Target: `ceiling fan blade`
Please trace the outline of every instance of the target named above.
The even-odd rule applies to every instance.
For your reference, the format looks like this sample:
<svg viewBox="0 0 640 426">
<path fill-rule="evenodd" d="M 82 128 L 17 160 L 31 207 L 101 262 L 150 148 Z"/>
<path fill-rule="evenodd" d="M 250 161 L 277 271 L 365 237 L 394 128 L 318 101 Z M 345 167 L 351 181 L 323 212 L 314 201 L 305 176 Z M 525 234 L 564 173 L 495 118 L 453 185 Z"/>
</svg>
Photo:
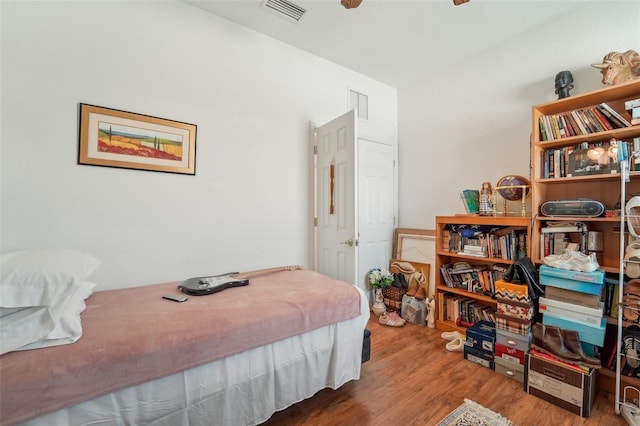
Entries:
<svg viewBox="0 0 640 426">
<path fill-rule="evenodd" d="M 341 4 L 347 9 L 356 8 L 361 4 L 362 0 L 341 0 Z"/>
</svg>

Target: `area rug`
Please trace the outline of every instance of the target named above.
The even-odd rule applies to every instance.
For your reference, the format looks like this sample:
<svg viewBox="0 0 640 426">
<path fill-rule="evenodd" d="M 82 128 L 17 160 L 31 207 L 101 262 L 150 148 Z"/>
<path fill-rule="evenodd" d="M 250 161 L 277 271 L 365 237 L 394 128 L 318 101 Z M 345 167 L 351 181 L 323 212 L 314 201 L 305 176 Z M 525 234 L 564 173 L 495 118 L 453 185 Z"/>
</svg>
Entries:
<svg viewBox="0 0 640 426">
<path fill-rule="evenodd" d="M 512 422 L 501 415 L 492 411 L 469 399 L 465 399 L 463 404 L 454 410 L 439 423 L 438 426 L 513 426 Z"/>
</svg>

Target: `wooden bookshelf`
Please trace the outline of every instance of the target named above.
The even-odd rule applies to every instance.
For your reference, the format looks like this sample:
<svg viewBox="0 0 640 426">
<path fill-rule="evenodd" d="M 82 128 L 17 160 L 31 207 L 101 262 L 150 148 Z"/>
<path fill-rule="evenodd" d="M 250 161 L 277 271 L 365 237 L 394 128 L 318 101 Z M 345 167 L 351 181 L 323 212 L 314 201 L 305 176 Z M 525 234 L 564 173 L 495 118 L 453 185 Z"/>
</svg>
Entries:
<svg viewBox="0 0 640 426">
<path fill-rule="evenodd" d="M 436 216 L 436 274 L 435 298 L 436 306 L 436 328 L 443 331 L 449 331 L 456 330 L 464 334 L 467 327 L 459 325 L 445 317 L 444 303 L 449 296 L 461 296 L 483 305 L 496 309 L 496 301 L 491 296 L 474 293 L 460 288 L 448 287 L 440 270 L 443 265 L 459 262 L 466 262 L 473 266 L 483 266 L 490 267 L 496 263 L 510 265 L 512 261 L 504 258 L 467 256 L 449 250 L 447 234 L 451 225 L 488 225 L 503 228 L 513 228 L 526 231 L 527 255 L 529 255 L 530 227 L 530 217 L 503 217 L 472 215 L 458 215 L 454 216 Z"/>
<path fill-rule="evenodd" d="M 618 141 L 633 142 L 634 138 L 640 138 L 640 125 L 612 129 L 597 132 L 547 140 L 541 134 L 540 124 L 541 117 L 566 114 L 581 109 L 589 109 L 601 103 L 606 103 L 629 122 L 632 118 L 624 108 L 624 101 L 640 98 L 640 79 L 628 83 L 605 87 L 591 92 L 576 95 L 532 107 L 532 138 L 531 149 L 532 171 L 531 181 L 532 187 L 532 231 L 531 258 L 535 263 L 541 264 L 545 253 L 541 253 L 541 229 L 552 221 L 561 222 L 584 222 L 590 231 L 601 232 L 603 239 L 603 250 L 598 259 L 601 267 L 607 273 L 617 276 L 620 270 L 620 239 L 622 230 L 625 247 L 628 241 L 624 227 L 619 217 L 608 217 L 604 215 L 595 217 L 572 216 L 545 216 L 540 213 L 540 208 L 545 201 L 559 200 L 592 199 L 603 203 L 607 210 L 612 210 L 621 197 L 636 195 L 640 195 L 640 171 L 631 170 L 630 179 L 626 186 L 626 194 L 621 194 L 621 178 L 615 162 L 611 162 L 611 170 L 604 174 L 594 174 L 583 176 L 562 176 L 545 177 L 545 151 L 562 149 L 569 150 L 584 146 L 595 147 L 608 144 L 612 138 Z M 615 373 L 604 368 L 599 370 L 598 386 L 610 392 L 615 392 Z M 640 379 L 623 377 L 620 386 L 631 385 L 639 387 Z M 610 320 L 607 333 L 617 333 L 617 324 Z"/>
</svg>

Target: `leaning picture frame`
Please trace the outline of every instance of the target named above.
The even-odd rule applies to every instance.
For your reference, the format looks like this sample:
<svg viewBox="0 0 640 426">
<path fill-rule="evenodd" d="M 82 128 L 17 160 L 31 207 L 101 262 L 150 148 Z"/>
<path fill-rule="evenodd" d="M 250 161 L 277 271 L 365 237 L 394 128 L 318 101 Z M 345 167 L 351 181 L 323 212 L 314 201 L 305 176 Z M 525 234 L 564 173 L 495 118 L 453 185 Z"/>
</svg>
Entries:
<svg viewBox="0 0 640 426">
<path fill-rule="evenodd" d="M 413 262 L 419 262 L 422 264 L 428 264 L 435 265 L 436 249 L 436 230 L 430 229 L 396 228 L 394 231 L 394 237 L 392 251 L 395 259 Z M 435 267 L 431 267 L 429 273 L 429 295 L 433 295 L 435 287 Z"/>
<path fill-rule="evenodd" d="M 78 164 L 195 175 L 196 136 L 197 125 L 141 114 L 81 103 L 80 108 L 80 120 Z"/>
</svg>

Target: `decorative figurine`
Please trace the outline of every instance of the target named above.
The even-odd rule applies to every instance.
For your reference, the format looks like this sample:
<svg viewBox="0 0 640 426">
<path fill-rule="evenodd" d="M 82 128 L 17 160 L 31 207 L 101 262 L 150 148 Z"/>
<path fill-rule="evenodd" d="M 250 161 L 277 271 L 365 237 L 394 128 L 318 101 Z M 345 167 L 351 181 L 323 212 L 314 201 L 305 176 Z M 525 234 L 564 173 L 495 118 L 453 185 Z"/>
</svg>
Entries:
<svg viewBox="0 0 640 426">
<path fill-rule="evenodd" d="M 492 186 L 490 182 L 484 182 L 481 187 L 479 199 L 479 213 L 482 215 L 491 215 L 493 212 L 493 204 L 492 200 L 493 194 L 493 190 Z"/>
<path fill-rule="evenodd" d="M 592 66 L 601 70 L 602 76 L 602 83 L 605 85 L 615 85 L 623 82 L 640 78 L 640 54 L 633 50 L 629 50 L 623 53 L 613 51 L 605 55 L 601 64 L 592 64 Z"/>
<path fill-rule="evenodd" d="M 570 95 L 569 91 L 574 88 L 573 81 L 573 77 L 570 71 L 565 70 L 560 72 L 556 74 L 555 79 L 555 92 L 558 96 L 558 99 L 569 97 Z"/>
</svg>

